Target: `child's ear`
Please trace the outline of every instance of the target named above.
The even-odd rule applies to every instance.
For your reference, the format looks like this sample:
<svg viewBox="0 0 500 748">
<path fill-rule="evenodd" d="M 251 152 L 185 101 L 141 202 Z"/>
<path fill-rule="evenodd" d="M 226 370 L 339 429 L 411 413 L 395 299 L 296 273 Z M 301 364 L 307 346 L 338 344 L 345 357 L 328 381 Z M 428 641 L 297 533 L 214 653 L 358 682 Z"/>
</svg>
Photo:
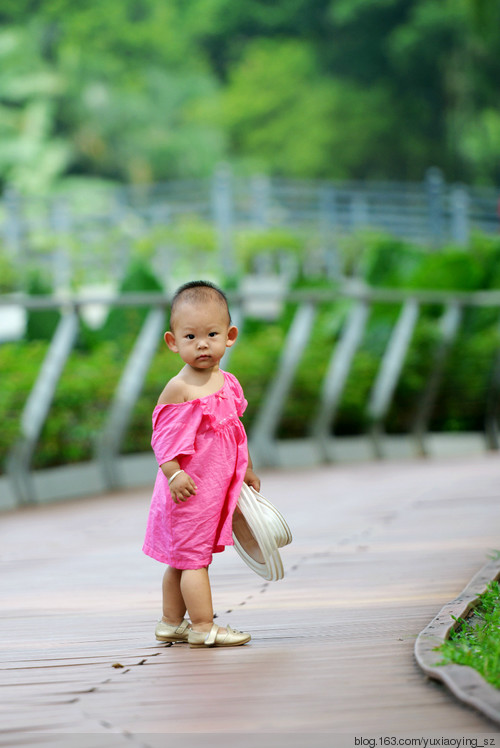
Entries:
<svg viewBox="0 0 500 748">
<path fill-rule="evenodd" d="M 231 347 L 235 342 L 237 338 L 238 334 L 238 328 L 235 326 L 230 326 L 228 332 L 226 344 L 226 347 Z"/>
<path fill-rule="evenodd" d="M 164 335 L 164 339 L 167 346 L 172 352 L 178 353 L 178 348 L 175 342 L 175 338 L 174 334 L 170 331 L 166 331 Z"/>
</svg>

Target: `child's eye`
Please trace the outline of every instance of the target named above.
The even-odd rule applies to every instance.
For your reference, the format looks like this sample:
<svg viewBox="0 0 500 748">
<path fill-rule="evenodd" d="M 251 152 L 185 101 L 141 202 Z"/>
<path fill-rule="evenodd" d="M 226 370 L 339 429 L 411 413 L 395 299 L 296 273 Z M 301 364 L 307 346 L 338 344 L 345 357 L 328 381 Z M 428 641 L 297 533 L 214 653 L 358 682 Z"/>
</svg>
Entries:
<svg viewBox="0 0 500 748">
<path fill-rule="evenodd" d="M 188 334 L 187 333 L 186 338 L 190 340 L 194 339 L 194 334 Z"/>
<path fill-rule="evenodd" d="M 210 332 L 209 335 L 210 337 L 214 337 L 219 333 L 215 332 Z"/>
</svg>

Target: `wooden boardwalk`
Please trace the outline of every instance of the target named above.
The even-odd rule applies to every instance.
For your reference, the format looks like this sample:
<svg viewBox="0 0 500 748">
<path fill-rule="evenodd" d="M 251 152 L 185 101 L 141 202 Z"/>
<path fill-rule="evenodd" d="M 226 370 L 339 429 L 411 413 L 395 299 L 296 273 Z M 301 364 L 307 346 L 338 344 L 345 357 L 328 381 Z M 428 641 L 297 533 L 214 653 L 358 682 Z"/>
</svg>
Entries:
<svg viewBox="0 0 500 748">
<path fill-rule="evenodd" d="M 434 735 L 497 735 L 499 727 L 457 701 L 442 685 L 426 679 L 413 660 L 414 639 L 447 601 L 455 597 L 485 562 L 489 551 L 500 547 L 500 461 L 496 455 L 456 460 L 365 463 L 284 472 L 264 471 L 262 491 L 283 511 L 294 533 L 294 543 L 282 551 L 286 572 L 285 580 L 269 584 L 249 571 L 232 548 L 216 557 L 211 571 L 218 620 L 252 632 L 252 642 L 245 647 L 202 651 L 156 643 L 153 632 L 160 609 L 161 565 L 141 554 L 150 490 L 131 491 L 9 513 L 0 517 L 0 596 L 1 614 L 0 745 L 113 747 L 200 746 L 355 746 L 355 736 Z"/>
</svg>

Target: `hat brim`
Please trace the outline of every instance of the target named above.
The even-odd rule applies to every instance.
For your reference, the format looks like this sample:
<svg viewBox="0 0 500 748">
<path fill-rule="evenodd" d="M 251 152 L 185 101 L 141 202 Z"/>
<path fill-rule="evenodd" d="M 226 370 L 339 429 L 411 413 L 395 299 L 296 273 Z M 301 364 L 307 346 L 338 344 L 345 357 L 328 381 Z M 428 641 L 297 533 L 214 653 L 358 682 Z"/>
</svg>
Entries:
<svg viewBox="0 0 500 748">
<path fill-rule="evenodd" d="M 243 483 L 233 519 L 233 537 L 235 549 L 247 565 L 255 572 L 269 581 L 276 581 L 283 578 L 284 571 L 279 549 L 292 541 L 292 535 L 290 529 L 283 516 L 269 500 L 247 485 Z"/>
</svg>

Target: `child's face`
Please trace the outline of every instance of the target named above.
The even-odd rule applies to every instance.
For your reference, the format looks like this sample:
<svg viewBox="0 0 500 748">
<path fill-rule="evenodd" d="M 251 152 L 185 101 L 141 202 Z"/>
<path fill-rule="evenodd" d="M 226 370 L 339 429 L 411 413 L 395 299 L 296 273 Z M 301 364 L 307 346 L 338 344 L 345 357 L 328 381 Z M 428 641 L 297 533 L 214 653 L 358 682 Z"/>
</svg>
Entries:
<svg viewBox="0 0 500 748">
<path fill-rule="evenodd" d="M 196 304 L 185 302 L 180 304 L 176 312 L 174 329 L 165 334 L 165 340 L 169 348 L 180 355 L 183 361 L 195 369 L 206 370 L 218 365 L 227 347 L 231 346 L 235 341 L 238 333 L 237 328 L 229 325 L 228 314 L 223 305 L 215 301 Z"/>
</svg>

